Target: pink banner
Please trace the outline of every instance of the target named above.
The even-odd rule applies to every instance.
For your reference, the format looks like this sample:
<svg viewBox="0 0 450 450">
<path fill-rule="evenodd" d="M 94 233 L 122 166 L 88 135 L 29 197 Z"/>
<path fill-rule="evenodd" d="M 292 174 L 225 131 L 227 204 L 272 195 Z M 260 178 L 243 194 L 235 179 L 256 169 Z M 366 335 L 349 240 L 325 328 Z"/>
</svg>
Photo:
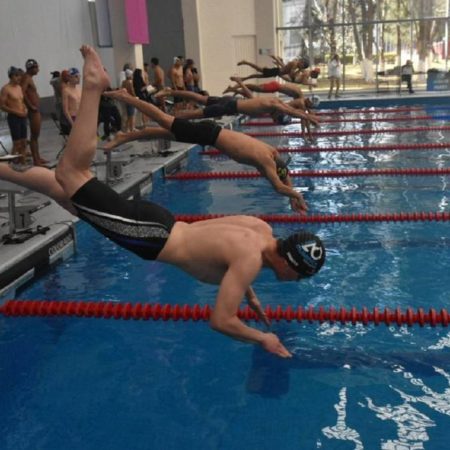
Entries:
<svg viewBox="0 0 450 450">
<path fill-rule="evenodd" d="M 147 5 L 146 0 L 125 0 L 125 5 L 126 21 L 128 37 L 128 42 L 135 44 L 149 44 L 149 31 L 148 22 Z"/>
</svg>

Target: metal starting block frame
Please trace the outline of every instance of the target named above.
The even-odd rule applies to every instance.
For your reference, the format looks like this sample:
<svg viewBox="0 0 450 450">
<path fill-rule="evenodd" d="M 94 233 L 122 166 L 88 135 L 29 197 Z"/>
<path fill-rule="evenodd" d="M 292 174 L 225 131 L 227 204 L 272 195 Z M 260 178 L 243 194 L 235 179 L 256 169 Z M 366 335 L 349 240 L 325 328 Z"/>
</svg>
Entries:
<svg viewBox="0 0 450 450">
<path fill-rule="evenodd" d="M 49 227 L 36 227 L 36 229 L 31 228 L 31 212 L 36 209 L 36 205 L 24 206 L 16 207 L 15 198 L 16 194 L 25 194 L 28 190 L 16 184 L 4 181 L 0 181 L 0 193 L 6 193 L 8 198 L 8 204 L 5 210 L 7 210 L 9 215 L 9 233 L 2 237 L 2 242 L 6 244 L 21 243 L 34 236 L 37 234 L 45 234 Z"/>
</svg>

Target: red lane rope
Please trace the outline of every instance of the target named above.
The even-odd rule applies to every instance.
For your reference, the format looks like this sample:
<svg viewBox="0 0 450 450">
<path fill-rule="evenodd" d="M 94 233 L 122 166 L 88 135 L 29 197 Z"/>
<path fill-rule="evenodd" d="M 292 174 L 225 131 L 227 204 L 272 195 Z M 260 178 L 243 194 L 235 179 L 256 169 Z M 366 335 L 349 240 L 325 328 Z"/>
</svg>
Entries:
<svg viewBox="0 0 450 450">
<path fill-rule="evenodd" d="M 410 107 L 388 108 L 382 108 L 366 109 L 362 108 L 356 109 L 349 109 L 333 111 L 320 111 L 315 114 L 320 115 L 328 115 L 332 116 L 334 115 L 349 114 L 353 114 L 360 113 L 358 114 L 381 113 L 388 113 L 392 112 L 393 113 L 411 111 L 423 111 L 425 107 Z M 444 105 L 442 109 L 448 109 Z"/>
<path fill-rule="evenodd" d="M 289 171 L 290 177 L 311 177 L 332 178 L 345 177 L 368 176 L 398 176 L 402 175 L 411 176 L 425 176 L 450 175 L 450 168 L 381 168 L 379 169 L 359 169 L 337 170 L 320 170 L 316 171 L 312 170 L 293 171 Z M 234 172 L 183 172 L 170 175 L 166 175 L 166 179 L 183 181 L 198 180 L 225 179 L 258 178 L 262 176 L 259 172 L 248 171 Z"/>
<path fill-rule="evenodd" d="M 320 122 L 321 124 L 328 123 L 347 123 L 356 122 L 360 123 L 371 122 L 397 122 L 402 121 L 409 122 L 407 121 L 430 120 L 449 120 L 447 119 L 443 119 L 443 116 L 424 115 L 420 116 L 405 116 L 385 118 L 369 118 L 347 119 L 321 119 Z M 243 122 L 241 125 L 245 127 L 250 126 L 280 126 L 280 124 L 275 123 L 272 121 L 250 121 L 248 122 Z M 294 124 L 298 124 L 302 122 L 299 120 L 292 120 L 291 123 Z"/>
<path fill-rule="evenodd" d="M 446 142 L 442 143 L 423 143 L 401 144 L 390 144 L 370 146 L 353 146 L 331 147 L 275 147 L 278 152 L 305 153 L 334 152 L 357 151 L 390 151 L 426 150 L 450 148 L 450 142 Z M 209 149 L 198 153 L 202 155 L 215 156 L 227 156 L 217 149 Z"/>
<path fill-rule="evenodd" d="M 133 320 L 171 320 L 176 321 L 181 320 L 206 321 L 210 319 L 213 310 L 207 305 L 201 306 L 197 304 L 192 306 L 188 305 L 153 304 L 105 302 L 68 301 L 14 300 L 9 300 L 0 309 L 0 313 L 7 317 L 48 316 L 61 316 Z M 275 321 L 320 322 L 339 322 L 343 324 L 350 323 L 354 325 L 357 323 L 378 325 L 383 323 L 387 325 L 415 325 L 448 326 L 450 317 L 446 309 L 442 309 L 438 312 L 432 308 L 426 313 L 421 307 L 415 311 L 410 307 L 403 311 L 399 308 L 392 310 L 386 308 L 382 310 L 375 308 L 371 311 L 364 307 L 359 311 L 354 307 L 348 310 L 342 307 L 337 310 L 331 306 L 328 310 L 320 306 L 319 309 L 287 306 L 285 309 L 278 305 L 275 309 L 267 305 L 265 312 L 269 319 Z M 246 306 L 238 311 L 238 318 L 247 321 L 259 321 L 257 314 Z"/>
<path fill-rule="evenodd" d="M 271 223 L 343 223 L 366 222 L 415 222 L 450 221 L 450 212 L 401 212 L 399 213 L 359 213 L 336 215 L 311 215 L 307 216 L 280 214 L 265 215 L 263 214 L 249 215 Z M 176 220 L 188 223 L 237 215 L 235 214 L 180 214 L 175 216 Z"/>
<path fill-rule="evenodd" d="M 439 127 L 424 127 L 402 128 L 381 129 L 363 130 L 352 130 L 330 131 L 315 132 L 311 135 L 318 137 L 323 136 L 346 135 L 374 134 L 389 133 L 401 133 L 439 131 L 450 131 L 450 126 L 441 126 Z M 248 133 L 244 133 L 249 136 L 254 137 L 294 137 L 303 135 L 302 131 L 285 131 L 283 132 L 268 132 Z"/>
</svg>

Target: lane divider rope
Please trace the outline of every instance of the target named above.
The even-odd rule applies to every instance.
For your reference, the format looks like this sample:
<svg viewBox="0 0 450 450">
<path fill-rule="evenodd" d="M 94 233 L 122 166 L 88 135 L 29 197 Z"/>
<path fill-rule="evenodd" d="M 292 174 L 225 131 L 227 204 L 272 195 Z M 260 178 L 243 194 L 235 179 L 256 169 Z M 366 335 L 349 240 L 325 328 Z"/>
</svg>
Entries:
<svg viewBox="0 0 450 450">
<path fill-rule="evenodd" d="M 345 119 L 342 118 L 338 119 L 321 119 L 320 122 L 321 124 L 330 123 L 349 123 L 356 122 L 360 123 L 373 122 L 399 122 L 403 121 L 408 122 L 412 121 L 437 120 L 450 120 L 450 115 L 424 115 L 420 116 L 405 116 L 385 118 L 367 118 Z M 284 126 L 279 124 L 272 121 L 249 121 L 241 123 L 241 126 L 246 127 L 271 126 Z M 301 123 L 301 120 L 292 120 L 290 124 L 297 124 Z"/>
<path fill-rule="evenodd" d="M 0 313 L 7 317 L 40 317 L 57 316 L 132 320 L 195 321 L 208 321 L 211 316 L 213 309 L 207 305 L 201 306 L 197 304 L 192 306 L 188 305 L 153 304 L 106 302 L 28 300 L 8 300 L 0 309 Z M 288 306 L 284 308 L 280 306 L 274 307 L 266 306 L 265 312 L 270 321 L 277 321 L 317 322 L 321 323 L 325 322 L 347 324 L 379 325 L 384 323 L 388 326 L 393 325 L 429 325 L 433 327 L 437 325 L 448 326 L 450 319 L 450 315 L 446 309 L 441 309 L 439 312 L 432 308 L 427 312 L 419 307 L 415 312 L 411 307 L 403 311 L 399 308 L 391 310 L 387 308 L 381 310 L 376 307 L 371 311 L 364 307 L 359 311 L 354 307 L 348 310 L 343 307 L 336 309 L 332 307 L 326 309 L 322 307 L 315 308 L 311 306 L 308 308 Z M 245 321 L 259 321 L 258 315 L 246 305 L 238 311 L 238 317 Z"/>
<path fill-rule="evenodd" d="M 323 136 L 348 135 L 373 134 L 396 133 L 424 132 L 439 131 L 450 131 L 450 126 L 437 126 L 435 127 L 422 127 L 400 128 L 381 129 L 359 130 L 345 130 L 313 132 L 311 136 L 319 137 Z M 254 137 L 295 137 L 304 135 L 301 131 L 285 131 L 281 132 L 267 132 L 245 133 L 249 136 Z"/>
<path fill-rule="evenodd" d="M 450 107 L 445 105 L 437 105 L 427 106 L 407 106 L 395 108 L 375 108 L 371 109 L 359 108 L 353 108 L 345 109 L 330 111 L 319 111 L 315 114 L 322 115 L 330 115 L 328 116 L 351 114 L 361 114 L 384 113 L 393 113 L 413 111 L 422 111 L 426 108 L 427 109 L 433 109 L 446 110 L 450 109 Z"/>
<path fill-rule="evenodd" d="M 345 214 L 323 215 L 321 214 L 304 216 L 297 214 L 287 215 L 289 214 L 246 214 L 255 217 L 270 223 L 315 223 L 319 224 L 332 223 L 380 222 L 392 222 L 396 223 L 409 222 L 445 222 L 450 221 L 450 212 L 401 212 L 397 213 L 359 213 Z M 233 214 L 181 214 L 175 215 L 176 220 L 188 223 L 237 215 L 238 213 Z"/>
<path fill-rule="evenodd" d="M 307 147 L 309 146 L 301 147 L 275 147 L 278 152 L 305 153 L 335 152 L 358 151 L 399 151 L 422 150 L 445 149 L 450 147 L 450 142 L 444 142 L 440 143 L 431 143 L 391 144 L 387 144 L 368 146 L 353 146 L 331 147 Z M 210 149 L 199 152 L 200 155 L 215 156 L 227 156 L 220 151 L 214 148 L 210 148 Z"/>
<path fill-rule="evenodd" d="M 335 170 L 313 170 L 289 171 L 289 176 L 294 177 L 323 178 L 337 178 L 346 177 L 369 176 L 441 176 L 450 174 L 450 168 L 381 168 L 377 169 L 357 169 Z M 259 178 L 263 176 L 257 171 L 240 171 L 230 172 L 182 172 L 170 175 L 166 175 L 166 179 L 182 181 L 222 179 L 226 179 Z"/>
</svg>

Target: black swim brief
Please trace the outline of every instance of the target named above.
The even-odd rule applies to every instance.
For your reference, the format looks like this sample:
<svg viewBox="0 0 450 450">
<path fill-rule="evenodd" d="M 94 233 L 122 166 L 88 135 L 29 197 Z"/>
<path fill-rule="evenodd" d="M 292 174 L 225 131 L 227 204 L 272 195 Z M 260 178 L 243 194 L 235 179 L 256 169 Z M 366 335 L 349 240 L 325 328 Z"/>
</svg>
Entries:
<svg viewBox="0 0 450 450">
<path fill-rule="evenodd" d="M 18 116 L 14 114 L 8 113 L 7 117 L 7 121 L 10 131 L 12 141 L 25 140 L 27 137 L 27 118 Z"/>
<path fill-rule="evenodd" d="M 205 107 L 203 111 L 204 118 L 227 116 L 225 115 L 234 115 L 238 114 L 237 107 L 237 99 L 231 96 L 225 96 L 221 97 L 209 96 Z"/>
<path fill-rule="evenodd" d="M 205 146 L 208 145 L 214 145 L 222 129 L 222 128 L 213 121 L 207 120 L 196 122 L 191 122 L 185 119 L 175 118 L 172 124 L 170 132 L 175 136 L 176 141 L 188 143 L 193 143 Z"/>
<path fill-rule="evenodd" d="M 95 177 L 87 182 L 72 196 L 71 200 L 81 219 L 87 222 L 109 239 L 146 260 L 155 260 L 166 243 L 175 222 L 173 215 L 166 209 L 151 202 L 139 200 L 128 200 L 122 197 L 111 188 L 100 181 Z"/>
<path fill-rule="evenodd" d="M 280 70 L 278 67 L 274 67 L 272 68 L 263 68 L 262 73 L 262 74 L 264 78 L 275 77 L 280 75 Z"/>
</svg>

